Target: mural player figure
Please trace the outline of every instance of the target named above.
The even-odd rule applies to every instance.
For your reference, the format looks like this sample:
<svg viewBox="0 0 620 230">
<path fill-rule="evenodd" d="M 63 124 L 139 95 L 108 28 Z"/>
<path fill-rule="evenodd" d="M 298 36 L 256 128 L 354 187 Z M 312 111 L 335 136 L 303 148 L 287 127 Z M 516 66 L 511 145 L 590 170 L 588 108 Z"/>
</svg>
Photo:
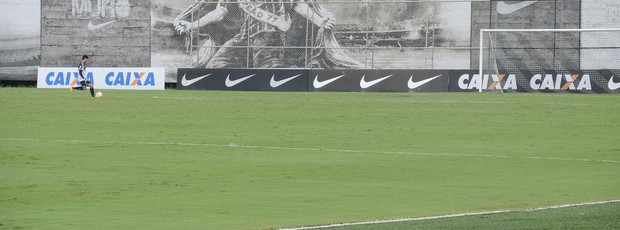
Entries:
<svg viewBox="0 0 620 230">
<path fill-rule="evenodd" d="M 92 99 L 95 99 L 94 88 L 92 82 L 88 81 L 84 76 L 86 69 L 86 65 L 87 65 L 89 61 L 89 57 L 87 55 L 83 55 L 82 60 L 78 66 L 78 70 L 79 74 L 78 79 L 78 86 L 72 87 L 74 86 L 70 86 L 69 91 L 73 92 L 74 89 L 79 90 L 85 90 L 87 86 L 88 87 L 89 87 Z"/>
<path fill-rule="evenodd" d="M 188 35 L 191 30 L 199 29 L 215 36 L 208 37 L 199 51 L 199 57 L 196 64 L 203 67 L 212 68 L 280 68 L 305 66 L 305 63 L 290 63 L 304 58 L 299 56 L 307 54 L 304 50 L 298 49 L 294 52 L 288 52 L 286 58 L 283 47 L 287 44 L 299 43 L 299 41 L 287 41 L 296 38 L 315 37 L 316 41 L 311 41 L 318 50 L 312 52 L 311 58 L 322 68 L 330 69 L 343 68 L 363 68 L 362 64 L 349 57 L 342 49 L 331 32 L 335 24 L 334 16 L 325 10 L 318 4 L 301 0 L 295 0 L 285 3 L 281 0 L 260 1 L 248 0 L 220 0 L 216 3 L 210 3 L 203 1 L 195 3 L 175 19 L 175 29 L 178 33 Z M 307 20 L 313 23 L 315 36 L 307 36 L 305 26 Z M 231 30 L 231 25 L 239 25 L 235 36 L 227 35 Z M 200 18 L 192 22 L 187 21 L 193 14 L 193 18 Z M 216 49 L 217 44 L 221 42 L 223 42 L 222 48 Z M 293 24 L 298 26 L 291 28 Z"/>
</svg>

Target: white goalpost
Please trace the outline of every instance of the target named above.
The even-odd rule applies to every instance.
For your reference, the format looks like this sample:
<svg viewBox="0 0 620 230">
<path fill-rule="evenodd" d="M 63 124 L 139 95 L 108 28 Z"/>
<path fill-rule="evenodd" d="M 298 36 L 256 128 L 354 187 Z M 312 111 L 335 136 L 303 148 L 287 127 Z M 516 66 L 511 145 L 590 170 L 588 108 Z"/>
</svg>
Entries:
<svg viewBox="0 0 620 230">
<path fill-rule="evenodd" d="M 531 87 L 532 83 L 525 81 L 533 75 L 551 72 L 562 74 L 568 74 L 572 71 L 602 69 L 620 69 L 620 28 L 597 28 L 595 29 L 484 29 L 480 30 L 478 92 L 498 92 L 524 90 L 537 90 L 535 86 Z"/>
</svg>

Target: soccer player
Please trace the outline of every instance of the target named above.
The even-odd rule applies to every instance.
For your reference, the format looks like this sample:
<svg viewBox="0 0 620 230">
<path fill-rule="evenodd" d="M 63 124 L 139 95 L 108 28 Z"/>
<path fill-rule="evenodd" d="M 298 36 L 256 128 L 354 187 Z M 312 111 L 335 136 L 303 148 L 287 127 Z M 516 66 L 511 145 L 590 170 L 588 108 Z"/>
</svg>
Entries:
<svg viewBox="0 0 620 230">
<path fill-rule="evenodd" d="M 86 68 L 86 63 L 87 65 L 89 61 L 89 57 L 85 54 L 82 58 L 82 60 L 78 66 L 78 70 L 79 74 L 78 78 L 79 86 L 74 87 L 70 87 L 69 90 L 71 93 L 74 89 L 81 90 L 85 90 L 87 86 L 88 87 L 90 88 L 91 97 L 95 100 L 94 88 L 93 84 L 84 77 L 85 72 Z"/>
</svg>

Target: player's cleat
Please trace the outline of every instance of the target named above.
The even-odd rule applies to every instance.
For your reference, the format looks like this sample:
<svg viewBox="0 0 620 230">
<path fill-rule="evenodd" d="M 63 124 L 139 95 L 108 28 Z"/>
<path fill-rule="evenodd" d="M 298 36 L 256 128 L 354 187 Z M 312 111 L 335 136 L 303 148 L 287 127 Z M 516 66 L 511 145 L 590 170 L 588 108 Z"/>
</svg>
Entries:
<svg viewBox="0 0 620 230">
<path fill-rule="evenodd" d="M 73 92 L 73 90 L 74 90 L 72 86 L 70 86 L 69 91 L 69 92 Z"/>
<path fill-rule="evenodd" d="M 97 98 L 96 97 L 92 97 L 93 100 Z"/>
</svg>

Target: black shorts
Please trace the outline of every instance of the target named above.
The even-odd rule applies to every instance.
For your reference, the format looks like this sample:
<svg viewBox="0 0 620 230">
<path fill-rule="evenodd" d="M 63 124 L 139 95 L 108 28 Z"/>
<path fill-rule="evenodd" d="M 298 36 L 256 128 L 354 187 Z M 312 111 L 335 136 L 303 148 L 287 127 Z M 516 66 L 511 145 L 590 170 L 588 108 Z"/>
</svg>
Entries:
<svg viewBox="0 0 620 230">
<path fill-rule="evenodd" d="M 81 81 L 79 82 L 81 86 L 85 88 L 85 86 L 86 88 L 88 84 L 92 84 L 91 83 L 90 81 Z"/>
</svg>

